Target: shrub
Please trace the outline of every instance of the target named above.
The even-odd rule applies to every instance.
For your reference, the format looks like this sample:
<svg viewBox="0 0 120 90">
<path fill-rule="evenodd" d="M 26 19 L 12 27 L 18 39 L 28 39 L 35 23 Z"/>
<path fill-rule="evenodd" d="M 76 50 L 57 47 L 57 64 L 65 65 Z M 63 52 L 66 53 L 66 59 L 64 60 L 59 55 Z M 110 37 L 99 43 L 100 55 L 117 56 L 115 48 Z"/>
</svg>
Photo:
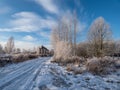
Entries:
<svg viewBox="0 0 120 90">
<path fill-rule="evenodd" d="M 80 43 L 77 45 L 76 54 L 78 56 L 86 58 L 88 57 L 88 53 L 87 49 L 88 47 L 88 43 L 84 42 L 82 43 Z"/>
<path fill-rule="evenodd" d="M 59 63 L 61 65 L 73 64 L 79 66 L 80 64 L 84 64 L 83 65 L 86 63 L 86 60 L 77 56 L 70 56 L 72 57 L 64 58 L 57 58 L 57 59 L 53 57 L 53 58 L 52 62 Z"/>
<path fill-rule="evenodd" d="M 13 55 L 13 62 L 21 62 L 32 59 L 37 58 L 37 55 L 29 54 L 16 54 L 18 55 Z"/>
<path fill-rule="evenodd" d="M 70 64 L 66 66 L 66 70 L 69 71 L 73 71 L 73 66 Z"/>
<path fill-rule="evenodd" d="M 29 54 L 28 57 L 29 59 L 33 59 L 39 57 L 35 54 Z"/>
<path fill-rule="evenodd" d="M 103 59 L 99 58 L 94 58 L 92 59 L 87 61 L 86 66 L 86 67 L 88 71 L 93 73 L 94 74 L 101 74 L 99 75 L 103 74 L 107 74 L 108 72 L 108 70 L 109 68 L 114 69 L 114 61 L 107 58 L 101 58 Z"/>
<path fill-rule="evenodd" d="M 21 54 L 17 54 L 19 55 L 13 55 L 13 62 L 21 62 L 23 59 L 23 55 Z"/>
</svg>

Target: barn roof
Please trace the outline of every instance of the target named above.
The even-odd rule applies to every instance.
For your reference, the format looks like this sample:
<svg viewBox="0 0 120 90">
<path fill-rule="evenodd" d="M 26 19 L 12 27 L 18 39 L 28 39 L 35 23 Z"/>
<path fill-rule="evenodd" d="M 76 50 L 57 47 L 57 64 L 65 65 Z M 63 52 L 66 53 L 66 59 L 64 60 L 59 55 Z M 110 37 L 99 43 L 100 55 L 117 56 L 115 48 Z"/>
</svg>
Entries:
<svg viewBox="0 0 120 90">
<path fill-rule="evenodd" d="M 46 47 L 42 45 L 42 46 L 38 48 L 43 48 L 47 50 L 48 51 L 49 51 Z"/>
</svg>

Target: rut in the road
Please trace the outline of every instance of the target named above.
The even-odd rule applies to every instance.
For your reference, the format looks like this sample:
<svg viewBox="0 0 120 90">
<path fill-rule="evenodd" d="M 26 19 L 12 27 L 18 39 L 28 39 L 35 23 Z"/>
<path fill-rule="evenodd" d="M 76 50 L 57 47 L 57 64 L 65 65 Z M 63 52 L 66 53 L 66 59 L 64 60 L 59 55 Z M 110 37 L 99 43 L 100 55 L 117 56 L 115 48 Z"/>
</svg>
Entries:
<svg viewBox="0 0 120 90">
<path fill-rule="evenodd" d="M 16 90 L 14 89 L 19 90 L 25 90 L 29 88 L 32 88 L 34 81 L 37 76 L 37 75 L 40 71 L 40 69 L 45 61 L 49 59 L 47 57 L 46 59 L 44 58 L 35 60 L 31 61 L 27 61 L 31 63 L 26 63 L 26 66 L 23 62 L 23 68 L 21 64 L 20 67 L 21 68 L 16 68 L 18 69 L 8 74 L 4 77 L 1 79 L 0 80 L 0 89 L 3 90 Z M 22 82 L 24 83 L 23 85 Z M 21 87 L 21 83 L 22 85 Z"/>
</svg>

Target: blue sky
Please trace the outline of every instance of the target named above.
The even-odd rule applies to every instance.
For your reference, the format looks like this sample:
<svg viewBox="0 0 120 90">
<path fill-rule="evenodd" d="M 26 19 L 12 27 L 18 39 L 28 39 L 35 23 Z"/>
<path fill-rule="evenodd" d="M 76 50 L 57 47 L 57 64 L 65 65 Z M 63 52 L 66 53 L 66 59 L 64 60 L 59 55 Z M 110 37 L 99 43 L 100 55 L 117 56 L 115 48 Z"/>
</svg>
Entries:
<svg viewBox="0 0 120 90">
<path fill-rule="evenodd" d="M 74 9 L 75 10 L 76 10 L 79 21 L 79 25 L 80 27 L 81 33 L 79 33 L 80 38 L 78 38 L 78 42 L 86 40 L 86 37 L 88 29 L 90 25 L 96 18 L 101 16 L 110 24 L 113 34 L 113 38 L 117 40 L 120 39 L 120 0 L 0 0 L 0 44 L 5 45 L 5 44 L 7 40 L 10 36 L 13 36 L 15 40 L 15 43 L 16 47 L 28 49 L 34 47 L 42 45 L 48 46 L 46 47 L 51 48 L 50 39 L 51 28 L 56 25 L 57 19 L 61 16 L 69 12 L 70 13 L 72 13 Z"/>
</svg>

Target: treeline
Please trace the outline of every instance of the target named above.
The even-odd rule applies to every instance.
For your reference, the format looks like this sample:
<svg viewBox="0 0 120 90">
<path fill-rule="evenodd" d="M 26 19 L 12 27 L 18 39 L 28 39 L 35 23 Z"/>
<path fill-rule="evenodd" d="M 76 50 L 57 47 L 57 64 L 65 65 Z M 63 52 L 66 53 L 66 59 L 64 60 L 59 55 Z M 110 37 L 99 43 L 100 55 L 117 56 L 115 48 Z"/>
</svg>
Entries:
<svg viewBox="0 0 120 90">
<path fill-rule="evenodd" d="M 10 54 L 11 53 L 15 50 L 14 45 L 14 38 L 12 37 L 10 37 L 6 43 L 4 49 L 1 44 L 0 46 L 0 54 L 6 54 L 4 53 Z"/>
<path fill-rule="evenodd" d="M 10 36 L 12 37 L 9 37 L 5 45 L 4 44 L 4 48 L 0 43 L 0 54 L 17 54 L 21 53 L 28 54 L 32 52 L 32 53 L 36 51 L 36 48 L 35 47 L 31 49 L 26 50 L 28 49 L 24 49 L 16 48 L 15 45 L 14 37 Z M 21 47 L 22 47 L 22 46 L 21 45 Z"/>
<path fill-rule="evenodd" d="M 61 18 L 58 21 L 57 25 L 52 30 L 51 39 L 54 50 L 54 55 L 52 61 L 53 62 L 57 63 L 65 67 L 67 71 L 71 71 L 75 73 L 76 74 L 80 74 L 86 72 L 90 72 L 94 74 L 102 75 L 109 74 L 112 72 L 116 72 L 120 67 L 120 63 L 119 58 L 113 58 L 116 55 L 114 54 L 119 54 L 120 56 L 120 44 L 119 42 L 114 40 L 112 36 L 112 31 L 109 24 L 106 21 L 103 17 L 99 17 L 94 20 L 90 26 L 88 30 L 86 38 L 87 38 L 87 40 L 83 42 L 79 42 L 77 38 L 81 38 L 81 35 L 77 34 L 79 33 L 79 23 L 78 18 L 75 12 L 71 15 L 66 15 Z M 112 55 L 113 57 L 111 57 Z"/>
<path fill-rule="evenodd" d="M 52 39 L 52 43 L 54 50 L 54 60 L 57 61 L 64 61 L 68 60 L 74 56 L 74 57 L 77 56 L 86 58 L 91 57 L 98 57 L 111 56 L 115 53 L 120 51 L 120 48 L 119 49 L 118 46 L 120 47 L 120 44 L 119 43 L 114 41 L 112 37 L 112 31 L 109 24 L 106 21 L 103 17 L 99 17 L 94 20 L 90 26 L 86 38 L 87 36 L 87 40 L 83 42 L 79 43 L 77 42 L 77 38 L 78 38 L 82 37 L 79 35 L 78 37 L 79 27 L 79 23 L 78 18 L 75 12 L 71 15 L 67 15 L 63 16 L 60 20 L 58 20 L 57 26 L 52 29 L 52 33 L 51 35 Z"/>
<path fill-rule="evenodd" d="M 0 44 L 0 54 L 11 54 L 16 52 L 20 53 L 18 52 L 21 52 L 21 49 L 19 48 L 15 48 L 14 38 L 11 36 L 12 37 L 8 38 L 8 40 L 3 48 L 2 44 L 1 46 Z"/>
<path fill-rule="evenodd" d="M 15 45 L 14 38 L 12 37 L 10 37 L 6 43 L 4 47 L 3 48 L 1 44 L 0 47 L 0 56 L 2 56 L 6 57 L 6 54 L 10 56 L 12 59 L 8 61 L 12 62 L 17 63 L 18 62 L 22 62 L 28 60 L 35 59 L 33 58 L 38 58 L 38 57 L 36 53 L 36 49 L 34 47 L 33 50 L 27 50 L 23 49 L 22 52 L 20 48 L 16 48 Z M 9 62 L 6 63 L 5 61 L 7 61 L 7 59 L 5 60 L 6 59 L 2 60 L 4 59 L 0 59 L 0 66 L 3 66 L 9 63 Z"/>
</svg>

